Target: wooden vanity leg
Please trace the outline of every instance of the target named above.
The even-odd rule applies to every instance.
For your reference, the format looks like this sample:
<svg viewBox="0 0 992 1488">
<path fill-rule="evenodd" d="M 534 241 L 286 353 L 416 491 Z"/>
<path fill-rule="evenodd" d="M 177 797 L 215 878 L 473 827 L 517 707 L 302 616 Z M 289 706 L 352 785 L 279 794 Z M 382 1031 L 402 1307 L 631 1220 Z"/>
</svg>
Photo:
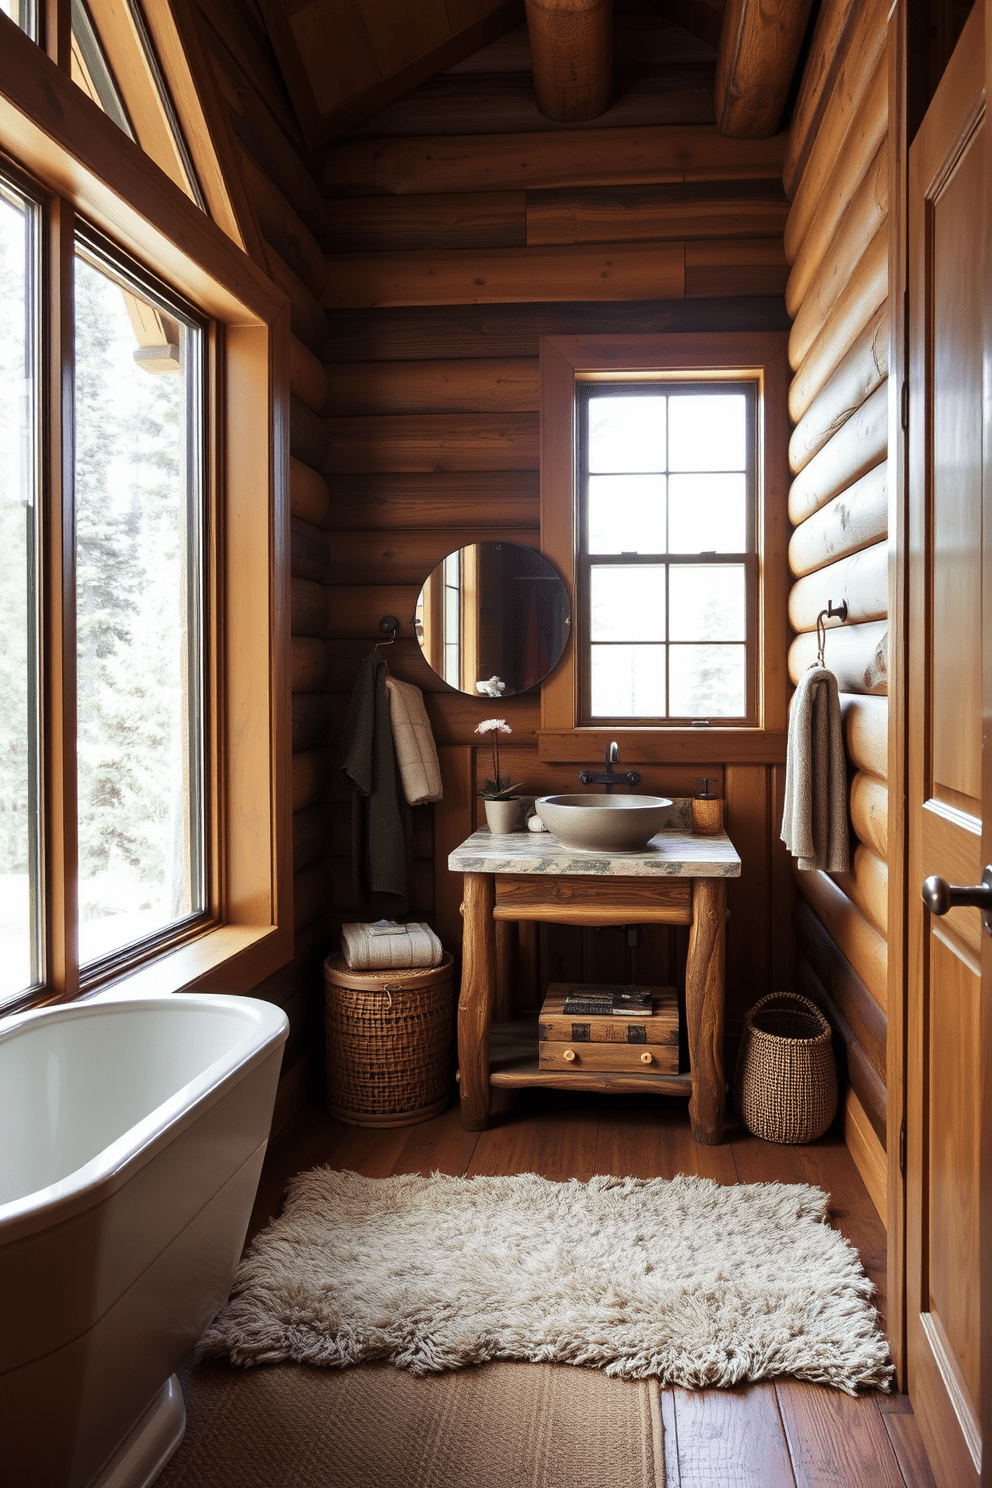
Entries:
<svg viewBox="0 0 992 1488">
<path fill-rule="evenodd" d="M 718 878 L 693 879 L 692 901 L 693 913 L 686 969 L 686 1015 L 692 1086 L 689 1110 L 692 1135 L 695 1141 L 709 1145 L 719 1144 L 722 1139 L 725 1092 L 723 1057 L 726 895 L 725 882 Z"/>
<path fill-rule="evenodd" d="M 495 899 L 494 875 L 482 873 L 464 873 L 463 878 L 463 957 L 461 991 L 458 1009 L 458 1053 L 462 1125 L 468 1131 L 483 1131 L 488 1124 L 491 1102 L 489 1075 L 489 1042 L 496 992 L 496 940 L 492 915 Z"/>
</svg>

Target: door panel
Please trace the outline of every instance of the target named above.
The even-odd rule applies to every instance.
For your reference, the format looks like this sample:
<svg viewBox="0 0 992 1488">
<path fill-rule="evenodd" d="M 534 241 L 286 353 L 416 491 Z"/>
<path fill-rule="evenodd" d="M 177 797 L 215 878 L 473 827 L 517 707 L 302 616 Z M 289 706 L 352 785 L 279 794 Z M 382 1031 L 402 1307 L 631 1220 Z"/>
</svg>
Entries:
<svg viewBox="0 0 992 1488">
<path fill-rule="evenodd" d="M 986 196 L 983 3 L 974 9 L 909 155 L 910 322 L 908 766 L 907 1043 L 907 1356 L 909 1388 L 939 1488 L 966 1488 L 981 1482 L 981 1261 L 982 961 L 985 937 L 978 909 L 958 908 L 942 918 L 928 916 L 918 895 L 924 879 L 934 873 L 957 885 L 979 883 L 984 812 L 982 795 L 983 277 Z"/>
</svg>

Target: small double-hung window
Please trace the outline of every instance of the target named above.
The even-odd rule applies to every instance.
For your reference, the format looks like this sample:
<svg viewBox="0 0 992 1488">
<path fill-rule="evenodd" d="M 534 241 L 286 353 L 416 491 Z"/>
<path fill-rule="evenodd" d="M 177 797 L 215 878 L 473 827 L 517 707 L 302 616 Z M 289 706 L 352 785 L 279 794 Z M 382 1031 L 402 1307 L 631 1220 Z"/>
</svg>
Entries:
<svg viewBox="0 0 992 1488">
<path fill-rule="evenodd" d="M 756 715 L 757 547 L 757 385 L 755 380 L 578 384 L 578 581 L 582 634 L 580 692 L 581 721 L 747 725 Z"/>
</svg>

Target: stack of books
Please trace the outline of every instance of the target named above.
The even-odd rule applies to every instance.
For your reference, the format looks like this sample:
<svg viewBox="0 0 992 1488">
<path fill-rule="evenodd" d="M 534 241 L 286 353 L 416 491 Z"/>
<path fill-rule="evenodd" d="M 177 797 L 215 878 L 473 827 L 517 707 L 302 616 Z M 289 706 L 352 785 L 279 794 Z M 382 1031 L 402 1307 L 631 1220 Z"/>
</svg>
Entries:
<svg viewBox="0 0 992 1488">
<path fill-rule="evenodd" d="M 629 984 L 623 985 L 572 987 L 567 991 L 561 1010 L 566 1015 L 638 1017 L 644 1018 L 652 1015 L 652 989 Z"/>
</svg>

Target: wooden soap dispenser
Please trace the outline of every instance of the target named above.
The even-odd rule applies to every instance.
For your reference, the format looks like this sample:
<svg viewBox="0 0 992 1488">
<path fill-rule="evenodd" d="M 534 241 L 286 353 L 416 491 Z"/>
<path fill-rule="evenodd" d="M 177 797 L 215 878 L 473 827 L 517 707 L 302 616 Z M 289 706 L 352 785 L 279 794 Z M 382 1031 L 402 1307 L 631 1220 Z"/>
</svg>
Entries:
<svg viewBox="0 0 992 1488">
<path fill-rule="evenodd" d="M 703 789 L 700 794 L 691 800 L 691 820 L 692 832 L 697 835 L 714 835 L 720 832 L 723 826 L 723 801 L 708 791 L 709 777 L 696 777 L 701 781 Z"/>
</svg>

